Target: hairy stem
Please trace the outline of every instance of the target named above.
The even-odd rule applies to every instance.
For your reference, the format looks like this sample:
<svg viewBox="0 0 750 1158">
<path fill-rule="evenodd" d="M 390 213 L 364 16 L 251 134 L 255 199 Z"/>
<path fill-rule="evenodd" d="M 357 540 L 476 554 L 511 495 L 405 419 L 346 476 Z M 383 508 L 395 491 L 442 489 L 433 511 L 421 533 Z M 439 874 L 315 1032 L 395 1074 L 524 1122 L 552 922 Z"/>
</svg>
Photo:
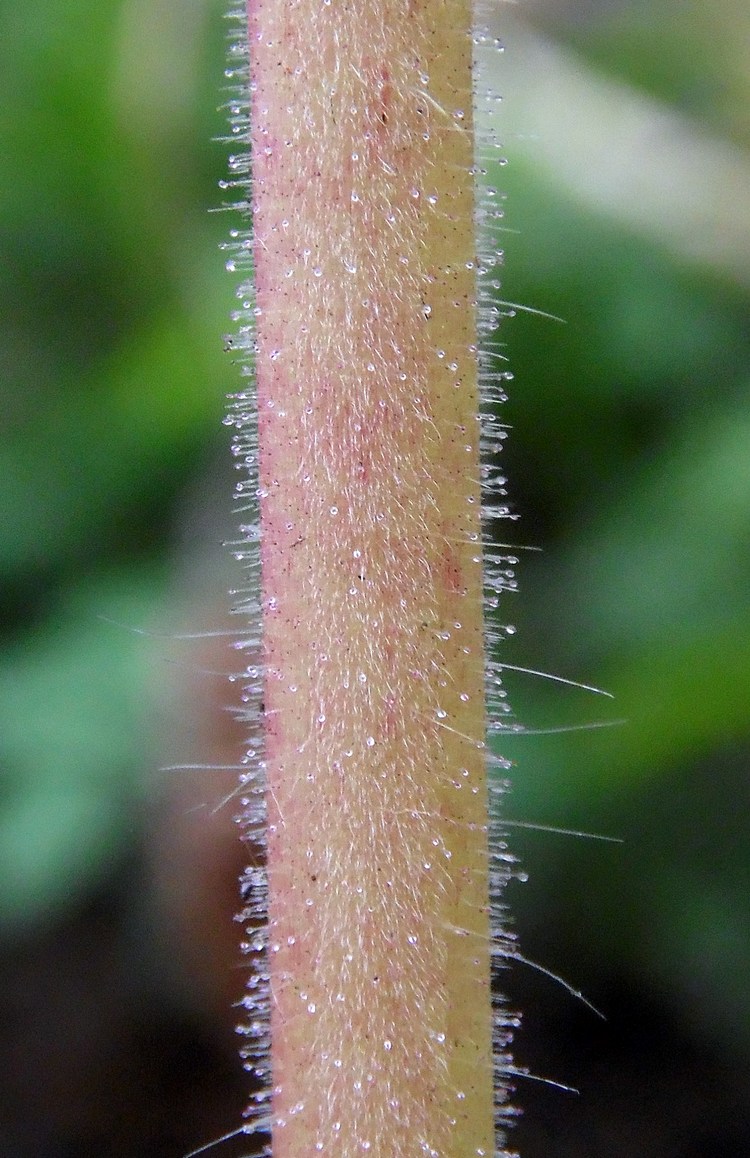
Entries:
<svg viewBox="0 0 750 1158">
<path fill-rule="evenodd" d="M 273 1150 L 276 1158 L 350 1158 L 368 1151 L 379 1158 L 463 1158 L 494 1153 L 480 515 L 475 329 L 470 4 L 458 0 L 249 0 L 262 550 L 265 729 L 268 793 L 269 964 L 271 989 Z"/>
</svg>

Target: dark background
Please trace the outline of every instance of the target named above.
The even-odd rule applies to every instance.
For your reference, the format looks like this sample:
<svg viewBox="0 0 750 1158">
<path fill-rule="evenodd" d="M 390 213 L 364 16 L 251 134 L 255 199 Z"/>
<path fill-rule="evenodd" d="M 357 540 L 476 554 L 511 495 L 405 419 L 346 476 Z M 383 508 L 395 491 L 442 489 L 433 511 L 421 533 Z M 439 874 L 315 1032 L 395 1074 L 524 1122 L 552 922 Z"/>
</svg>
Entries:
<svg viewBox="0 0 750 1158">
<path fill-rule="evenodd" d="M 514 428 L 505 453 L 520 541 L 543 549 L 523 554 L 519 594 L 505 597 L 499 621 L 518 626 L 502 658 L 610 689 L 614 702 L 510 672 L 508 690 L 518 719 L 535 730 L 626 719 L 624 726 L 509 739 L 502 751 L 516 763 L 510 818 L 623 838 L 621 845 L 514 828 L 513 843 L 531 877 L 508 894 L 525 955 L 579 988 L 607 1015 L 605 1022 L 532 967 L 516 966 L 501 982 L 526 1017 L 516 1057 L 536 1075 L 578 1088 L 579 1095 L 520 1079 L 516 1098 L 526 1112 L 513 1140 L 526 1158 L 731 1158 L 750 1152 L 750 782 L 750 400 L 750 10 L 744 0 L 553 0 L 498 8 L 492 22 L 508 47 L 492 61 L 492 87 L 503 95 L 497 122 L 508 164 L 491 168 L 486 182 L 506 194 L 502 298 L 563 317 L 564 324 L 519 311 L 502 331 L 514 376 L 504 417 Z M 226 624 L 227 588 L 240 580 L 219 544 L 231 534 L 231 474 L 222 400 L 241 380 L 222 347 L 235 292 L 217 247 L 236 223 L 220 212 L 227 151 L 222 91 L 227 23 L 213 0 L 0 0 L 0 632 L 0 1108 L 2 1158 L 173 1158 L 237 1125 L 247 1091 L 231 1029 L 242 982 L 235 879 L 243 858 L 232 825 L 232 775 L 158 770 L 181 760 L 235 761 L 244 740 L 229 711 L 235 692 L 219 675 L 238 663 L 222 639 L 175 639 Z M 235 1140 L 220 1151 L 229 1158 L 248 1150 Z"/>
</svg>

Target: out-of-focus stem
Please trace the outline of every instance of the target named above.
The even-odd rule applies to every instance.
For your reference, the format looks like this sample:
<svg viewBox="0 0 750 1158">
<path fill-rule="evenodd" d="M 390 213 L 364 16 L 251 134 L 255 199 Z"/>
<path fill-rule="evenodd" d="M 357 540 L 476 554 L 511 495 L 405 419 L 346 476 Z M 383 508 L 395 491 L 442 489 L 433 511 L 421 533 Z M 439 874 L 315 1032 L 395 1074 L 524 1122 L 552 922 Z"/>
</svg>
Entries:
<svg viewBox="0 0 750 1158">
<path fill-rule="evenodd" d="M 475 333 L 470 4 L 458 0 L 249 0 L 263 583 L 273 1097 L 273 1145 L 276 1158 L 351 1158 L 367 1151 L 378 1158 L 466 1158 L 493 1153 L 492 1085 L 479 476 Z"/>
</svg>

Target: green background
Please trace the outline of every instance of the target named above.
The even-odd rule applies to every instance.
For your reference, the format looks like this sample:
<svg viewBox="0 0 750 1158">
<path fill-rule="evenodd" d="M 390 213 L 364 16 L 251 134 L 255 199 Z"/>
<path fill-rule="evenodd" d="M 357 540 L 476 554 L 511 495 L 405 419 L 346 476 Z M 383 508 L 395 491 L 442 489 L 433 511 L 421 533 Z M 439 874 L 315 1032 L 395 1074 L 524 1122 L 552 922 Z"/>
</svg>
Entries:
<svg viewBox="0 0 750 1158">
<path fill-rule="evenodd" d="M 518 522 L 506 533 L 541 551 L 522 553 L 519 593 L 503 597 L 499 622 L 517 625 L 500 658 L 609 689 L 615 702 L 516 673 L 506 677 L 516 717 L 531 730 L 627 720 L 616 727 L 507 739 L 501 751 L 515 763 L 510 818 L 623 838 L 619 845 L 513 828 L 512 842 L 531 878 L 508 893 L 524 954 L 582 990 L 609 1018 L 605 1024 L 533 968 L 517 966 L 501 982 L 526 1017 L 516 1056 L 537 1075 L 580 1088 L 580 1098 L 520 1078 L 517 1101 L 528 1110 L 514 1140 L 527 1158 L 733 1157 L 750 1149 L 750 874 L 748 761 L 750 730 L 750 17 L 745 2 L 573 0 L 498 9 L 492 23 L 507 49 L 490 63 L 505 164 L 488 163 L 487 183 L 505 194 L 503 298 L 562 317 L 564 325 L 520 310 L 501 331 L 514 376 L 503 418 L 514 426 L 504 456 Z M 158 767 L 240 742 L 225 722 L 233 691 L 205 673 L 205 651 L 172 635 L 222 626 L 234 574 L 220 543 L 231 534 L 231 469 L 223 399 L 241 380 L 221 343 L 236 299 L 218 247 L 236 222 L 219 208 L 229 146 L 222 144 L 226 19 L 210 0 L 42 0 L 30 7 L 0 0 L 0 390 L 0 866 L 0 1043 L 10 1096 L 0 1115 L 0 1152 L 10 1158 L 82 1158 L 93 1153 L 173 1157 L 238 1123 L 245 1083 L 232 1059 L 231 1020 L 219 1030 L 171 925 L 158 844 L 175 810 L 209 811 L 221 791 L 196 778 L 188 805 Z"/>
</svg>

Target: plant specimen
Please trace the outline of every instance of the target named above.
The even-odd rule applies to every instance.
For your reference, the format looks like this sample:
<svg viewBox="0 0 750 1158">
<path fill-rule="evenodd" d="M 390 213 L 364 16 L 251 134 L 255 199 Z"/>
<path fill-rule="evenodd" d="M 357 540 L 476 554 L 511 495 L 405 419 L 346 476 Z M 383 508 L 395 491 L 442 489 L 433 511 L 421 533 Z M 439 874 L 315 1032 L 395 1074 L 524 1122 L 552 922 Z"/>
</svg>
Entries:
<svg viewBox="0 0 750 1158">
<path fill-rule="evenodd" d="M 490 392 L 501 393 L 503 369 L 490 345 L 478 352 L 478 329 L 493 330 L 497 317 L 477 309 L 478 283 L 495 258 L 477 259 L 472 67 L 476 37 L 467 0 L 248 0 L 252 230 L 234 238 L 232 264 L 252 266 L 252 279 L 240 290 L 247 318 L 234 345 L 245 350 L 255 386 L 234 398 L 235 450 L 247 474 L 237 492 L 251 506 L 259 496 L 260 527 L 248 523 L 239 552 L 252 558 L 259 540 L 262 670 L 248 666 L 246 696 L 262 695 L 244 801 L 247 837 L 258 854 L 246 878 L 248 951 L 262 959 L 247 991 L 247 1059 L 258 1081 L 251 1128 L 270 1131 L 274 1158 L 428 1155 L 455 1158 L 501 1153 L 510 1066 L 506 1053 L 512 1019 L 491 999 L 492 952 L 510 953 L 489 898 L 508 878 L 510 857 L 492 860 L 489 837 L 482 510 L 507 515 L 496 496 L 503 484 L 491 462 L 480 465 L 479 358 Z M 501 435 L 492 398 L 485 400 L 485 433 L 493 451 Z M 499 570 L 489 581 L 494 596 L 509 579 Z M 244 180 L 246 160 L 234 158 L 238 181 Z M 253 581 L 243 608 L 255 609 Z M 499 673 L 489 669 L 494 700 Z"/>
</svg>

